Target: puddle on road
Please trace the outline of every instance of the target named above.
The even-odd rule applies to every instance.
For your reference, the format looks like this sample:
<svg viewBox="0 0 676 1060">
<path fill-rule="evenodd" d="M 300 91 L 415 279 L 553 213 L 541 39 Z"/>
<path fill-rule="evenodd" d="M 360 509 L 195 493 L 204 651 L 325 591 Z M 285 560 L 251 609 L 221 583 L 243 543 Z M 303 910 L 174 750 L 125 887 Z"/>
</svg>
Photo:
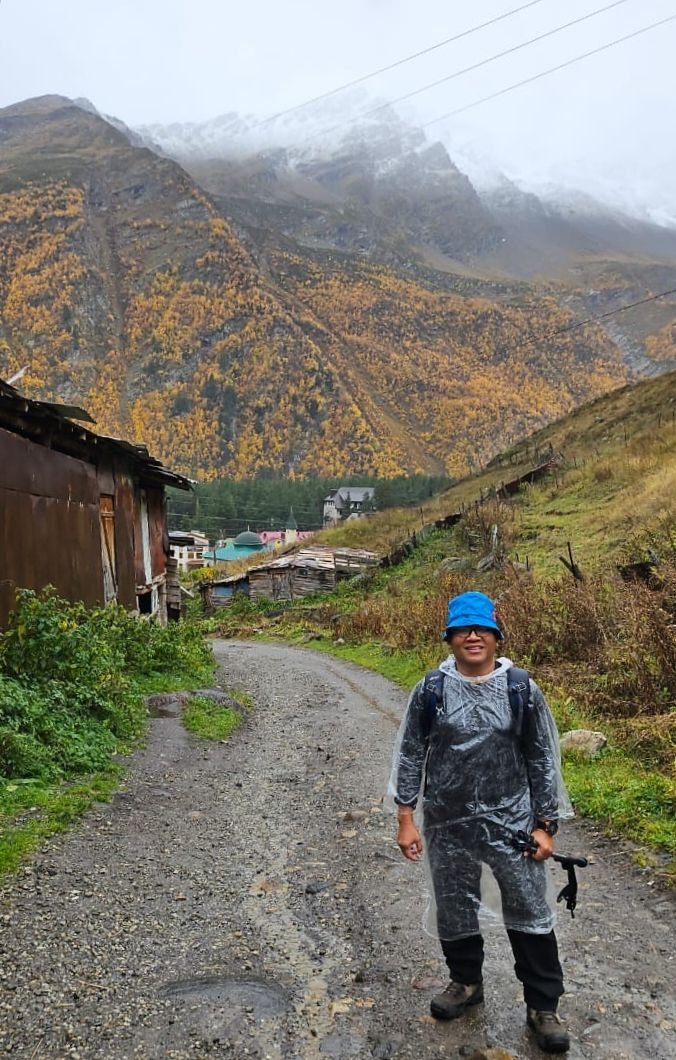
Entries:
<svg viewBox="0 0 676 1060">
<path fill-rule="evenodd" d="M 182 700 L 175 698 L 167 698 L 155 703 L 148 704 L 148 715 L 152 718 L 171 718 L 175 719 L 180 717 L 182 712 L 183 704 Z"/>
<path fill-rule="evenodd" d="M 189 1000 L 203 1000 L 215 1001 L 252 1010 L 256 1018 L 268 1018 L 283 1014 L 289 1006 L 290 999 L 286 990 L 277 983 L 260 979 L 237 979 L 232 977 L 206 976 L 169 983 L 160 989 L 159 993 L 162 998 L 183 998 Z"/>
</svg>

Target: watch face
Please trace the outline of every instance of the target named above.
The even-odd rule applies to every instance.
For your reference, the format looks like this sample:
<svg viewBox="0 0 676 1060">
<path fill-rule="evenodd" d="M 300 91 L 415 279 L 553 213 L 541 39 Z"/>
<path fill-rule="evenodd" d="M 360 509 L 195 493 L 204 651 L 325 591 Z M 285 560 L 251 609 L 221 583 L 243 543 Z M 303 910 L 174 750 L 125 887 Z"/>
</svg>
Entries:
<svg viewBox="0 0 676 1060">
<path fill-rule="evenodd" d="M 555 836 L 558 830 L 558 822 L 554 821 L 550 822 L 538 821 L 535 826 L 547 832 L 551 837 Z"/>
</svg>

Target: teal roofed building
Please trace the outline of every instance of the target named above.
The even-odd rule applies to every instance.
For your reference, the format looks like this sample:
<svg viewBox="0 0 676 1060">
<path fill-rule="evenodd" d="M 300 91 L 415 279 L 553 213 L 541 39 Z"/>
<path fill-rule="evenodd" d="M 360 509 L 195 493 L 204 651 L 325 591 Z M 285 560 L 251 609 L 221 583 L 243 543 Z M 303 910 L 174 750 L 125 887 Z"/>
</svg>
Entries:
<svg viewBox="0 0 676 1060">
<path fill-rule="evenodd" d="M 264 546 L 262 539 L 254 532 L 248 530 L 242 532 L 235 537 L 232 544 L 236 548 L 248 548 L 254 551 L 262 550 Z"/>
<path fill-rule="evenodd" d="M 205 565 L 209 566 L 220 563 L 234 562 L 247 558 L 251 555 L 263 551 L 270 551 L 272 546 L 264 543 L 257 533 L 249 531 L 244 531 L 220 547 L 203 552 L 203 558 Z"/>
</svg>

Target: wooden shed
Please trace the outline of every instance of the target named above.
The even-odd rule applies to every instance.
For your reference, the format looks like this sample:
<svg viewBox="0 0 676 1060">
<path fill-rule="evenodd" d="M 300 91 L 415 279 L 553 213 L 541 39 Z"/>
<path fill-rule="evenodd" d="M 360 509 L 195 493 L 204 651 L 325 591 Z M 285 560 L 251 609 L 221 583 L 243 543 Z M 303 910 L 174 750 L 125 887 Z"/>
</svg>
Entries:
<svg viewBox="0 0 676 1060">
<path fill-rule="evenodd" d="M 248 573 L 244 573 L 201 583 L 199 589 L 205 611 L 212 611 L 229 606 L 237 595 L 249 595 L 249 582 Z"/>
<path fill-rule="evenodd" d="M 18 588 L 42 589 L 50 584 L 64 598 L 94 606 L 116 601 L 139 613 L 166 618 L 168 540 L 165 491 L 167 485 L 188 490 L 192 487 L 185 477 L 170 472 L 150 456 L 145 447 L 96 434 L 83 424 L 93 422 L 86 412 L 75 407 L 30 400 L 0 380 L 0 628 L 5 625 Z"/>
<path fill-rule="evenodd" d="M 331 591 L 340 580 L 350 578 L 379 563 L 379 554 L 360 549 L 315 547 L 303 549 L 280 557 L 268 563 L 248 570 L 249 590 L 252 599 L 292 600 L 316 593 Z"/>
</svg>

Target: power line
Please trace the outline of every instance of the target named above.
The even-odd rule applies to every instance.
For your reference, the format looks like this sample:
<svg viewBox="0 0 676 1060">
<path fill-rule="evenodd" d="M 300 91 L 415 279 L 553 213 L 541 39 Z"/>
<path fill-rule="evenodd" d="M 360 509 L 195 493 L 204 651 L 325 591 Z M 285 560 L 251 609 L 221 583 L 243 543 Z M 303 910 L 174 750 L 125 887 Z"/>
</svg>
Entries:
<svg viewBox="0 0 676 1060">
<path fill-rule="evenodd" d="M 242 519 L 250 516 L 253 518 L 258 517 L 262 514 L 270 515 L 270 506 L 278 503 L 272 500 L 268 506 L 264 503 L 254 508 L 246 507 L 247 508 L 236 507 L 236 513 L 229 516 L 230 519 Z M 211 498 L 205 496 L 199 505 L 205 509 L 201 517 L 205 518 L 220 517 L 218 508 L 215 513 L 209 510 L 211 506 Z M 317 507 L 312 505 L 304 506 L 293 505 L 294 513 L 299 514 L 306 514 L 318 511 Z M 285 519 L 289 513 L 287 508 L 280 518 Z M 222 503 L 216 497 L 216 504 Z M 320 506 L 323 502 L 323 497 L 318 503 Z M 194 508 L 194 503 L 189 506 Z"/>
<path fill-rule="evenodd" d="M 529 0 L 529 2 L 425 48 L 338 86 L 332 89 L 287 108 L 265 118 L 256 123 L 251 127 L 255 129 L 267 125 L 280 118 L 331 97 L 374 78 L 382 74 L 414 60 L 493 25 L 544 1 L 542 0 Z"/>
<path fill-rule="evenodd" d="M 387 107 L 391 107 L 480 68 L 552 36 L 566 29 L 584 22 L 600 14 L 620 6 L 630 0 L 614 0 L 611 3 L 511 47 L 429 83 L 398 97 L 394 98 L 326 128 L 320 129 L 300 143 L 305 143 L 315 139 L 319 136 L 327 135 L 339 129 L 382 111 Z"/>
<path fill-rule="evenodd" d="M 227 513 L 223 510 L 194 512 L 194 504 L 190 510 L 172 510 L 167 514 L 195 519 L 203 523 L 225 522 L 229 523 L 242 522 L 253 522 L 272 519 L 276 522 L 281 524 L 287 519 L 286 515 L 278 516 L 269 508 L 258 509 L 255 513 L 238 510 L 234 513 Z M 315 507 L 304 509 L 294 509 L 295 516 L 302 518 L 307 518 L 317 517 L 323 508 L 321 503 Z M 205 504 L 203 497 L 199 507 Z"/>
<path fill-rule="evenodd" d="M 625 305 L 594 317 L 590 317 L 586 319 L 569 326 L 559 329 L 557 333 L 568 332 L 582 327 L 586 325 L 606 318 L 636 307 L 649 303 L 676 293 L 676 288 L 674 288 Z"/>
<path fill-rule="evenodd" d="M 173 520 L 181 519 L 190 522 L 192 529 L 210 530 L 214 532 L 228 528 L 232 529 L 238 526 L 239 530 L 256 527 L 263 531 L 288 529 L 285 520 L 270 519 L 269 517 L 262 517 L 257 520 L 240 519 L 236 517 L 224 518 L 213 518 L 207 519 L 199 517 L 195 519 L 192 513 L 173 513 L 169 512 L 168 517 Z M 321 512 L 315 511 L 311 518 L 299 517 L 296 521 L 304 528 L 309 528 L 315 525 L 319 525 L 322 517 Z"/>
<path fill-rule="evenodd" d="M 233 526 L 243 524 L 249 524 L 260 525 L 262 529 L 274 529 L 275 525 L 279 529 L 286 529 L 285 520 L 263 515 L 258 519 L 254 520 L 233 516 L 225 517 L 217 516 L 205 517 L 198 515 L 196 519 L 194 513 L 186 512 L 167 512 L 170 518 L 188 519 L 202 527 L 207 526 L 218 528 L 226 526 Z M 304 524 L 320 521 L 321 511 L 315 510 L 310 518 L 302 516 L 297 518 Z M 268 525 L 272 522 L 273 526 Z"/>
<path fill-rule="evenodd" d="M 499 97 L 513 90 L 532 83 L 548 75 L 561 70 L 583 60 L 675 20 L 676 14 L 653 23 L 568 60 L 564 62 L 488 95 L 422 124 L 421 128 L 426 128 L 440 121 L 454 117 L 468 110 Z"/>
<path fill-rule="evenodd" d="M 578 329 L 590 323 L 596 322 L 641 305 L 654 301 L 672 294 L 676 294 L 676 288 L 626 304 L 608 312 L 568 325 L 558 328 L 551 333 L 552 337 Z M 543 353 L 548 352 L 543 349 L 547 340 L 534 337 L 525 339 L 517 345 L 519 349 L 531 347 L 541 347 Z M 522 309 L 527 307 L 517 305 L 512 308 Z"/>
</svg>

